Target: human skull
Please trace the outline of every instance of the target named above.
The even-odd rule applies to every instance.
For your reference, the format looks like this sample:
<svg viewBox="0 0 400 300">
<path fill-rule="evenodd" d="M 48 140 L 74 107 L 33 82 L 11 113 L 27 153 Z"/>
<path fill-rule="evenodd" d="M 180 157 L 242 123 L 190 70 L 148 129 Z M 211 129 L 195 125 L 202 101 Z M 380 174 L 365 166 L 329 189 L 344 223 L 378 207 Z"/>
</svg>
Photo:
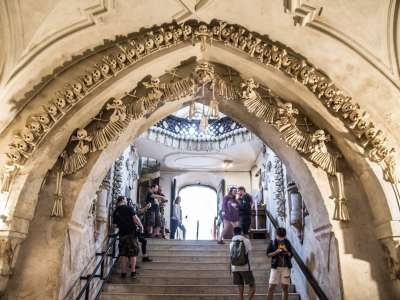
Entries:
<svg viewBox="0 0 400 300">
<path fill-rule="evenodd" d="M 198 29 L 199 33 L 204 34 L 208 32 L 208 28 L 207 25 L 203 24 L 201 24 Z"/>
<path fill-rule="evenodd" d="M 146 36 L 145 43 L 145 47 L 148 51 L 149 50 L 153 49 L 154 45 L 154 41 L 152 36 L 148 36 L 147 38 Z"/>
<path fill-rule="evenodd" d="M 145 48 L 146 47 L 142 44 L 144 43 L 137 43 L 136 46 L 136 53 L 140 55 L 141 54 L 144 52 Z"/>
<path fill-rule="evenodd" d="M 26 142 L 29 143 L 33 143 L 35 139 L 35 137 L 33 133 L 27 128 L 26 128 L 22 131 L 21 135 L 22 139 Z"/>
<path fill-rule="evenodd" d="M 46 113 L 42 113 L 38 118 L 39 122 L 45 125 L 49 125 L 51 122 L 50 118 L 49 117 Z"/>
<path fill-rule="evenodd" d="M 22 138 L 19 137 L 15 139 L 13 143 L 15 145 L 16 149 L 21 150 L 19 151 L 27 152 L 29 148 L 28 145 Z"/>
<path fill-rule="evenodd" d="M 64 93 L 65 97 L 67 101 L 67 102 L 72 103 L 74 103 L 76 101 L 74 92 L 72 90 L 68 89 L 66 89 Z"/>
<path fill-rule="evenodd" d="M 93 78 L 91 74 L 85 74 L 83 77 L 84 84 L 88 87 L 91 87 L 89 86 L 93 85 Z"/>
<path fill-rule="evenodd" d="M 60 96 L 56 98 L 55 103 L 56 106 L 61 109 L 65 107 L 66 106 L 66 102 L 64 98 L 65 97 Z"/>
<path fill-rule="evenodd" d="M 107 56 L 106 58 L 112 69 L 114 69 L 114 70 L 118 68 L 118 64 L 117 59 L 112 55 Z"/>
<path fill-rule="evenodd" d="M 164 40 L 164 38 L 162 33 L 157 33 L 154 37 L 155 44 L 157 45 L 158 48 L 163 42 Z"/>
<path fill-rule="evenodd" d="M 176 27 L 178 28 L 175 28 L 173 32 L 174 38 L 175 40 L 179 40 L 181 38 L 182 34 L 183 33 L 181 28 L 180 27 Z"/>
<path fill-rule="evenodd" d="M 133 60 L 135 58 L 136 54 L 136 52 L 134 48 L 130 48 L 127 53 L 129 58 Z"/>
<path fill-rule="evenodd" d="M 154 87 L 158 87 L 160 84 L 160 79 L 157 77 L 152 77 L 150 81 L 152 86 Z"/>
<path fill-rule="evenodd" d="M 125 63 L 127 59 L 127 57 L 124 53 L 120 52 L 122 53 L 118 53 L 117 57 L 118 61 L 122 64 L 126 64 Z"/>
<path fill-rule="evenodd" d="M 101 71 L 104 75 L 108 75 L 110 72 L 110 66 L 108 64 L 104 63 L 101 65 Z"/>
<path fill-rule="evenodd" d="M 31 121 L 27 126 L 32 132 L 36 133 L 40 133 L 42 131 L 42 127 L 40 123 L 36 121 Z"/>
<path fill-rule="evenodd" d="M 81 128 L 77 130 L 77 138 L 80 140 L 85 140 L 88 136 L 88 134 L 86 130 Z"/>
<path fill-rule="evenodd" d="M 56 106 L 55 105 L 51 103 L 51 104 L 48 105 L 46 109 L 49 114 L 53 116 L 56 116 L 58 114 L 58 110 Z"/>
<path fill-rule="evenodd" d="M 17 163 L 21 161 L 22 157 L 20 153 L 15 147 L 15 146 L 10 145 L 9 148 L 9 153 L 8 151 L 7 155 L 12 161 Z"/>
<path fill-rule="evenodd" d="M 230 27 L 228 28 L 229 27 L 225 27 L 222 31 L 222 33 L 221 34 L 224 39 L 228 39 L 230 36 L 232 31 Z"/>
<path fill-rule="evenodd" d="M 173 33 L 170 31 L 166 31 L 165 34 L 164 38 L 166 43 L 169 43 L 173 37 Z"/>
<path fill-rule="evenodd" d="M 74 82 L 72 86 L 75 94 L 78 95 L 82 93 L 83 89 L 83 85 L 79 82 Z"/>
<path fill-rule="evenodd" d="M 97 69 L 94 69 L 92 73 L 94 81 L 97 82 L 101 80 L 102 76 L 101 72 Z"/>
<path fill-rule="evenodd" d="M 192 28 L 191 26 L 186 24 L 186 25 L 183 26 L 183 34 L 185 38 L 189 37 L 190 36 L 192 32 Z"/>
</svg>

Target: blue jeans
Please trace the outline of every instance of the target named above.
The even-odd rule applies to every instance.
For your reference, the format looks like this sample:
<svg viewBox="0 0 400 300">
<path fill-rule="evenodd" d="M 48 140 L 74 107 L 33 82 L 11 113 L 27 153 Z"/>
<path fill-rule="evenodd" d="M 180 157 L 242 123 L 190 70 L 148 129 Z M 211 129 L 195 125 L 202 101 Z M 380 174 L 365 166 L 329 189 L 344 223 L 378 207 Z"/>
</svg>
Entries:
<svg viewBox="0 0 400 300">
<path fill-rule="evenodd" d="M 171 226 L 170 239 L 175 239 L 175 235 L 176 235 L 177 228 L 181 229 L 183 233 L 183 239 L 185 239 L 186 231 L 186 230 L 183 224 L 179 222 L 179 221 L 175 219 L 171 219 Z"/>
</svg>

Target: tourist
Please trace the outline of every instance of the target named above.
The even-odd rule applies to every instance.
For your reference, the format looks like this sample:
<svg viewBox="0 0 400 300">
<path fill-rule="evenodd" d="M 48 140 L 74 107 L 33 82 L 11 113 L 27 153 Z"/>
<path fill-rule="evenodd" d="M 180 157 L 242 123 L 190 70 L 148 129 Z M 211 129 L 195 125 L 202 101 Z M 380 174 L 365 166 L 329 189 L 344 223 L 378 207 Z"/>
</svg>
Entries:
<svg viewBox="0 0 400 300">
<path fill-rule="evenodd" d="M 249 291 L 248 295 L 250 300 L 254 298 L 253 297 L 255 292 L 255 280 L 253 274 L 251 270 L 250 259 L 250 252 L 252 248 L 251 245 L 250 240 L 243 236 L 241 227 L 234 227 L 234 235 L 231 242 L 230 247 L 231 270 L 233 275 L 233 284 L 238 286 L 239 290 L 239 299 L 243 300 L 244 289 L 244 285 L 249 285 Z"/>
<path fill-rule="evenodd" d="M 159 186 L 157 193 L 156 191 L 156 196 L 159 203 L 160 219 L 160 234 L 162 238 L 166 238 L 165 233 L 166 230 L 165 225 L 166 224 L 165 219 L 165 206 L 168 201 L 162 191 L 161 187 Z"/>
<path fill-rule="evenodd" d="M 175 239 L 177 228 L 181 229 L 183 234 L 183 240 L 185 240 L 186 234 L 186 229 L 183 224 L 182 221 L 182 210 L 180 205 L 181 199 L 180 195 L 175 199 L 172 212 L 171 223 L 171 228 L 170 239 Z"/>
<path fill-rule="evenodd" d="M 136 233 L 138 240 L 139 241 L 141 245 L 142 255 L 142 261 L 145 262 L 152 262 L 152 259 L 148 256 L 147 251 L 147 241 L 144 235 L 144 231 L 142 230 L 143 226 L 136 226 Z M 132 207 L 136 215 L 141 219 L 141 217 L 150 206 L 151 205 L 146 205 L 146 206 L 142 208 L 138 208 L 136 204 L 134 204 L 132 200 L 129 197 L 127 200 L 128 206 Z"/>
<path fill-rule="evenodd" d="M 286 238 L 286 230 L 283 228 L 278 228 L 276 231 L 276 238 L 270 242 L 267 252 L 268 257 L 271 257 L 271 269 L 268 292 L 267 300 L 273 300 L 273 293 L 277 285 L 281 284 L 283 292 L 283 300 L 288 300 L 288 292 L 290 281 L 290 275 L 292 266 L 291 259 L 293 257 L 291 243 Z"/>
<path fill-rule="evenodd" d="M 219 239 L 218 244 L 224 244 L 223 239 L 228 234 L 232 235 L 234 228 L 239 226 L 239 206 L 238 202 L 236 198 L 237 189 L 235 187 L 231 187 L 228 194 L 223 199 L 221 211 L 221 215 L 223 220 L 223 229 Z"/>
<path fill-rule="evenodd" d="M 161 224 L 160 217 L 160 210 L 157 193 L 159 188 L 157 184 L 152 184 L 147 195 L 146 200 L 146 205 L 150 204 L 150 208 L 147 210 L 146 215 L 146 223 L 147 233 L 152 237 L 160 237 L 160 228 Z"/>
<path fill-rule="evenodd" d="M 245 188 L 241 186 L 241 187 L 238 188 L 239 200 L 239 214 L 240 226 L 244 235 L 248 235 L 251 223 L 252 207 L 252 205 L 253 201 L 251 195 L 247 194 Z"/>
<path fill-rule="evenodd" d="M 123 196 L 119 196 L 117 199 L 117 207 L 113 214 L 113 224 L 114 228 L 118 228 L 119 242 L 119 255 L 121 259 L 121 277 L 125 278 L 127 273 L 128 267 L 128 259 L 130 260 L 131 272 L 131 277 L 136 279 L 136 258 L 139 252 L 139 249 L 136 234 L 136 224 L 143 232 L 143 227 L 139 219 L 132 208 L 127 205 L 127 199 Z"/>
</svg>

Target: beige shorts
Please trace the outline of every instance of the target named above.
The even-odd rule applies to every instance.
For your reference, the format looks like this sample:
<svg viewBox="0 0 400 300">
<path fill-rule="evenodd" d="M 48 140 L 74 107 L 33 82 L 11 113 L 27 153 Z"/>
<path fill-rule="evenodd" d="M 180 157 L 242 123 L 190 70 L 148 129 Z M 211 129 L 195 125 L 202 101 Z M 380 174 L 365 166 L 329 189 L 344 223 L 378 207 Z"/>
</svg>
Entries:
<svg viewBox="0 0 400 300">
<path fill-rule="evenodd" d="M 269 284 L 277 285 L 281 284 L 282 285 L 289 285 L 290 283 L 290 275 L 291 271 L 289 268 L 283 267 L 279 267 L 276 269 L 271 269 Z"/>
</svg>

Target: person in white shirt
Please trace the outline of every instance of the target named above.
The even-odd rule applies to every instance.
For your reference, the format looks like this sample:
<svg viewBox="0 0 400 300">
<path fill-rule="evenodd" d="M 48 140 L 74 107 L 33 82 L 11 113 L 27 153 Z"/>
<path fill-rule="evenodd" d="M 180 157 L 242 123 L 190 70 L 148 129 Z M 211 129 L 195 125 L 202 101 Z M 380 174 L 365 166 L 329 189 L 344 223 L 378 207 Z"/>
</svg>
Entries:
<svg viewBox="0 0 400 300">
<path fill-rule="evenodd" d="M 244 285 L 249 285 L 249 290 L 248 297 L 249 295 L 249 300 L 253 299 L 255 291 L 255 280 L 253 274 L 251 270 L 250 257 L 250 253 L 252 249 L 251 245 L 250 240 L 243 236 L 241 227 L 234 227 L 234 235 L 230 244 L 231 269 L 233 276 L 233 284 L 238 286 L 239 290 L 239 299 L 243 300 L 244 295 Z M 242 252 L 244 249 L 245 253 Z"/>
<path fill-rule="evenodd" d="M 173 208 L 172 212 L 171 225 L 170 239 L 175 239 L 175 236 L 177 228 L 181 228 L 183 235 L 183 239 L 185 240 L 186 233 L 186 229 L 182 223 L 182 210 L 180 204 L 181 198 L 179 195 L 174 202 Z"/>
</svg>

